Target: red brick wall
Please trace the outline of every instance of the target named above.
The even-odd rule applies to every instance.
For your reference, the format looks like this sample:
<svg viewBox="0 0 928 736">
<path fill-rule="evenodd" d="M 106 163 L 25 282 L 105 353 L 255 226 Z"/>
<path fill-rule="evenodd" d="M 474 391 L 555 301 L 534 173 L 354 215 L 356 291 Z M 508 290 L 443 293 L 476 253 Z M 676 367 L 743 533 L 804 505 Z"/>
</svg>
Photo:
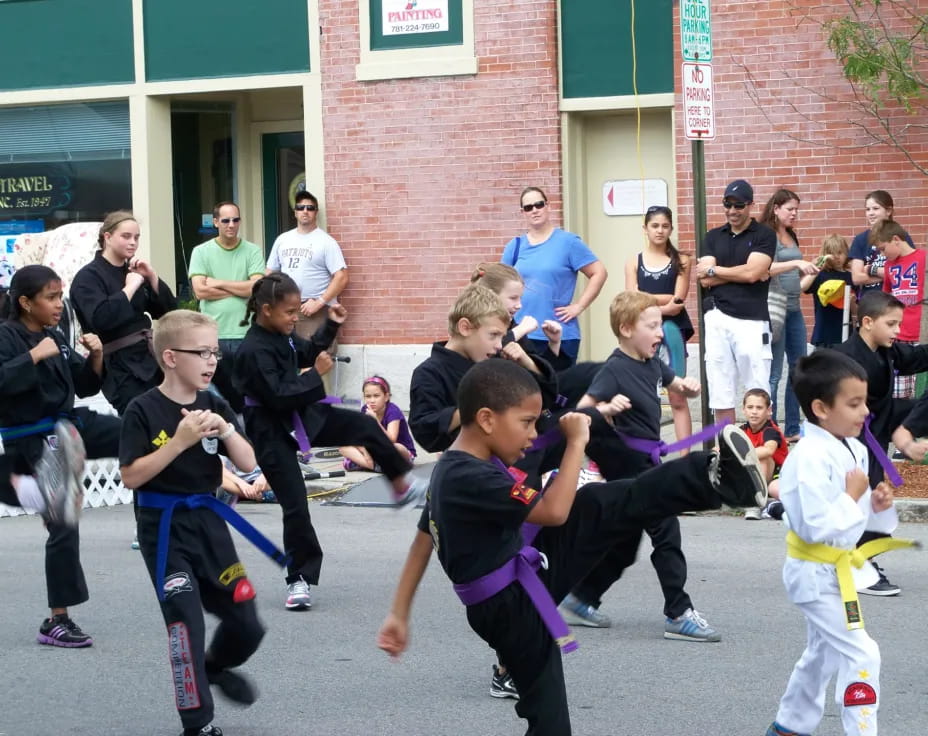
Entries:
<svg viewBox="0 0 928 736">
<path fill-rule="evenodd" d="M 343 300 L 350 312 L 342 340 L 347 343 L 422 343 L 445 337 L 447 310 L 479 260 L 498 260 L 505 243 L 521 230 L 518 193 L 528 184 L 541 186 L 560 210 L 560 144 L 557 75 L 556 0 L 481 0 L 475 4 L 475 38 L 479 69 L 478 75 L 369 82 L 355 82 L 355 66 L 359 60 L 359 32 L 356 15 L 334 0 L 320 0 L 327 210 L 327 228 L 343 247 L 352 280 Z"/>
<path fill-rule="evenodd" d="M 885 146 L 874 146 L 854 123 L 865 119 L 847 104 L 849 88 L 824 40 L 822 28 L 809 21 L 800 23 L 801 12 L 821 7 L 821 0 L 794 0 L 788 4 L 740 0 L 712 3 L 716 139 L 705 143 L 708 227 L 725 224 L 720 204 L 725 184 L 736 177 L 750 180 L 755 192 L 755 215 L 759 217 L 765 202 L 779 186 L 795 190 L 802 199 L 797 231 L 803 251 L 810 257 L 816 254 L 824 236 L 835 231 L 849 239 L 865 227 L 864 196 L 873 189 L 887 189 L 895 199 L 895 219 L 908 229 L 917 245 L 925 245 L 928 234 L 928 179 L 911 165 L 900 152 Z M 678 97 L 676 110 L 677 120 L 678 239 L 686 249 L 693 250 L 691 147 L 680 126 L 682 108 Z M 909 134 L 910 150 L 923 164 L 928 158 L 928 129 Z M 764 111 L 748 97 L 748 71 L 756 84 L 757 94 Z M 812 297 L 803 297 L 808 329 L 812 328 Z M 679 37 L 675 44 L 677 89 L 681 90 Z M 844 0 L 830 0 L 831 14 L 847 8 Z M 793 140 L 790 135 L 814 142 Z M 815 17 L 825 17 L 819 9 Z"/>
</svg>

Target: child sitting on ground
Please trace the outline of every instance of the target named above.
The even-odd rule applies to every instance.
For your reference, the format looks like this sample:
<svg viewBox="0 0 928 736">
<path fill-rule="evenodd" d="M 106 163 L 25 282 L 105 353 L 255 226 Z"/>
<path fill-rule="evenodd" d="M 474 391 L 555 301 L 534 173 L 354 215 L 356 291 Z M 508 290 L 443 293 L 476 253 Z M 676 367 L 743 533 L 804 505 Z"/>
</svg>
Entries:
<svg viewBox="0 0 928 736">
<path fill-rule="evenodd" d="M 382 376 L 374 375 L 364 381 L 362 388 L 364 403 L 361 412 L 377 420 L 379 424 L 398 452 L 407 460 L 411 462 L 416 456 L 415 445 L 405 417 L 401 409 L 391 401 L 391 392 L 389 383 Z M 381 469 L 365 448 L 357 446 L 345 446 L 338 449 L 344 457 L 344 469 L 349 470 L 366 470 L 380 473 Z"/>
<path fill-rule="evenodd" d="M 744 518 L 750 520 L 769 518 L 781 519 L 783 507 L 779 499 L 779 471 L 788 454 L 788 445 L 782 431 L 772 419 L 772 404 L 770 394 L 762 388 L 752 388 L 745 393 L 742 408 L 747 421 L 740 426 L 754 446 L 764 478 L 768 485 L 768 503 L 764 508 L 754 507 L 746 510 Z"/>
</svg>

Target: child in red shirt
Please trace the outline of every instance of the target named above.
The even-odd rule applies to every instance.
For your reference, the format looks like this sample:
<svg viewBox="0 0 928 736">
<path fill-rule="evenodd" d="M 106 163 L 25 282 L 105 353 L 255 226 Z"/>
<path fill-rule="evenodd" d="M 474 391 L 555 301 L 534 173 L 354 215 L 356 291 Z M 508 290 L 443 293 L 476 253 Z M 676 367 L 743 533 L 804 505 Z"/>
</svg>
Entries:
<svg viewBox="0 0 928 736">
<path fill-rule="evenodd" d="M 752 508 L 745 511 L 745 519 L 756 520 L 767 517 L 782 518 L 782 505 L 779 500 L 778 485 L 779 471 L 788 453 L 788 446 L 783 433 L 771 417 L 771 397 L 765 389 L 753 388 L 745 393 L 742 408 L 747 422 L 740 426 L 756 449 L 761 471 L 768 485 L 768 493 L 770 500 L 764 509 Z"/>
</svg>

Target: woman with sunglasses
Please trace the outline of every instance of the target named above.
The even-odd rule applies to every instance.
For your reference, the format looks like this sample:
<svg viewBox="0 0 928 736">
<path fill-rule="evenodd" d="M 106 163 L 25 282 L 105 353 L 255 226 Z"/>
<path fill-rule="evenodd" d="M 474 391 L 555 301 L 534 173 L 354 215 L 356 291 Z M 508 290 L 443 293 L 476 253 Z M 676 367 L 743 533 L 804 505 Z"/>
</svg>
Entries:
<svg viewBox="0 0 928 736">
<path fill-rule="evenodd" d="M 105 368 L 102 393 L 121 416 L 131 399 L 163 381 L 163 375 L 151 351 L 151 321 L 178 307 L 175 296 L 150 264 L 136 256 L 140 235 L 140 226 L 130 211 L 115 211 L 106 216 L 99 232 L 99 248 L 93 260 L 78 271 L 70 287 L 70 299 L 83 332 L 96 334 L 102 341 Z"/>
<path fill-rule="evenodd" d="M 793 227 L 798 217 L 800 198 L 795 192 L 781 187 L 767 202 L 759 221 L 777 232 L 776 254 L 769 270 L 770 277 L 769 288 L 770 292 L 778 291 L 786 296 L 786 313 L 781 329 L 773 328 L 772 359 L 770 374 L 770 395 L 772 399 L 773 422 L 777 423 L 778 409 L 778 387 L 783 371 L 783 362 L 785 353 L 788 368 L 785 392 L 785 416 L 784 433 L 788 442 L 796 442 L 799 438 L 800 412 L 798 401 L 792 389 L 792 377 L 799 358 L 806 355 L 808 334 L 800 302 L 801 289 L 800 282 L 802 276 L 816 274 L 819 270 L 814 264 L 803 259 Z"/>
<path fill-rule="evenodd" d="M 563 324 L 561 350 L 574 363 L 578 356 L 581 334 L 577 318 L 598 297 L 607 277 L 606 269 L 580 237 L 553 225 L 547 197 L 540 188 L 532 186 L 523 190 L 520 201 L 528 232 L 511 240 L 504 249 L 501 262 L 516 268 L 525 282 L 522 307 L 516 319 L 532 316 L 540 326 L 547 320 L 556 320 Z M 549 343 L 545 334 L 540 328 L 528 334 L 529 343 L 541 354 Z M 573 301 L 578 272 L 588 277 L 588 283 L 577 300 Z"/>
</svg>

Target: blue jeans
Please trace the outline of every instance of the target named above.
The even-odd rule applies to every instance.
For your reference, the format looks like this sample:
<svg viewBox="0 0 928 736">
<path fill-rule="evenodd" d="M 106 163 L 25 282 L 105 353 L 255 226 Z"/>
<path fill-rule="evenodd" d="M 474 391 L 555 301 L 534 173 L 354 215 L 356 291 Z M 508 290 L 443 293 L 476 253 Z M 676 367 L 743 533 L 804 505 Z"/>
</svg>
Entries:
<svg viewBox="0 0 928 736">
<path fill-rule="evenodd" d="M 772 361 L 770 373 L 770 381 L 773 416 L 774 421 L 778 423 L 777 416 L 778 410 L 777 399 L 778 385 L 782 375 L 784 352 L 787 358 L 788 370 L 788 381 L 785 390 L 785 425 L 781 425 L 787 437 L 799 434 L 800 414 L 800 407 L 791 385 L 793 375 L 798 359 L 806 354 L 807 346 L 807 337 L 806 328 L 802 312 L 788 310 L 780 339 L 772 343 Z"/>
</svg>

